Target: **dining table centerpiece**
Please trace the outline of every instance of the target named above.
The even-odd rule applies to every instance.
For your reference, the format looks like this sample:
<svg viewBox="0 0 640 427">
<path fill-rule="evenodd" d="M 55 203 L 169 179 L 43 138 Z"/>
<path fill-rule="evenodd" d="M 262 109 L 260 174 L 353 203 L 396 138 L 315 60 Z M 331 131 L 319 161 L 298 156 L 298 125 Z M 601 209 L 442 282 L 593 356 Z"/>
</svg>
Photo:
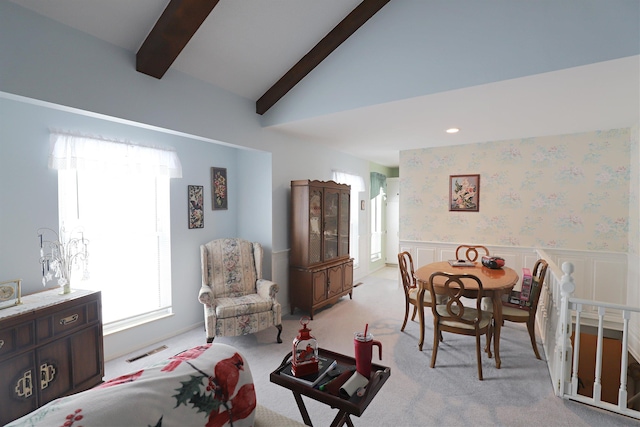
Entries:
<svg viewBox="0 0 640 427">
<path fill-rule="evenodd" d="M 86 280 L 89 276 L 88 267 L 89 253 L 88 255 L 88 245 L 89 241 L 85 239 L 84 234 L 81 228 L 76 228 L 69 232 L 62 226 L 59 233 L 49 228 L 42 228 L 38 229 L 38 234 L 40 242 L 40 262 L 42 270 L 42 282 L 44 286 L 55 277 L 58 283 L 62 288 L 61 294 L 67 294 L 71 293 L 71 286 L 72 272 L 75 270 L 83 270 L 82 280 Z"/>
</svg>

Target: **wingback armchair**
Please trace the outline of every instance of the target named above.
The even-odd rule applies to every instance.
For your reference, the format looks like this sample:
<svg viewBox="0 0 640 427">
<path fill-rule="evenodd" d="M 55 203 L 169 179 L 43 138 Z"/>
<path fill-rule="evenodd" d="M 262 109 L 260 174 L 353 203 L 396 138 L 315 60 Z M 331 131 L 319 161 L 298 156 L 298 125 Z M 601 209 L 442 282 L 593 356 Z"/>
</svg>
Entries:
<svg viewBox="0 0 640 427">
<path fill-rule="evenodd" d="M 259 243 L 236 238 L 227 238 L 212 241 L 200 246 L 201 257 L 202 283 L 198 298 L 204 307 L 205 327 L 208 343 L 212 342 L 216 336 L 234 336 L 252 334 L 272 326 L 278 329 L 277 342 L 281 344 L 281 304 L 275 299 L 279 288 L 276 283 L 262 278 L 263 249 Z"/>
</svg>

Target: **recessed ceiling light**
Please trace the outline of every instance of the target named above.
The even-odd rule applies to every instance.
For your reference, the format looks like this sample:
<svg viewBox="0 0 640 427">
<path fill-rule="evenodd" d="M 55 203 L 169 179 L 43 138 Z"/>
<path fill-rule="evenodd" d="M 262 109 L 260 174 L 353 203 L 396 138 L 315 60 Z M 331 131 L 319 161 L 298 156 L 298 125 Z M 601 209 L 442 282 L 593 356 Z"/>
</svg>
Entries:
<svg viewBox="0 0 640 427">
<path fill-rule="evenodd" d="M 450 128 L 446 130 L 447 133 L 452 134 L 459 132 L 460 129 L 458 128 Z"/>
</svg>

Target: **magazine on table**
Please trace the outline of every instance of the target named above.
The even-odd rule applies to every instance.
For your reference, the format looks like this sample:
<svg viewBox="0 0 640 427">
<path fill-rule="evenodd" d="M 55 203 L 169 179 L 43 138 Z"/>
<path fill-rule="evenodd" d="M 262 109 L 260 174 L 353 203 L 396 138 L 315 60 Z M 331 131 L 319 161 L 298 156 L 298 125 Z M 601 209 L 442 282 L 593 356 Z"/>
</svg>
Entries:
<svg viewBox="0 0 640 427">
<path fill-rule="evenodd" d="M 320 356 L 317 358 L 319 359 L 318 372 L 306 376 L 298 377 L 293 375 L 291 362 L 288 362 L 286 366 L 281 370 L 280 374 L 285 375 L 295 380 L 313 387 L 320 383 L 325 376 L 337 365 L 337 360 Z"/>
<path fill-rule="evenodd" d="M 456 260 L 450 260 L 448 261 L 451 266 L 458 267 L 475 267 L 476 263 L 471 261 L 460 259 Z"/>
</svg>

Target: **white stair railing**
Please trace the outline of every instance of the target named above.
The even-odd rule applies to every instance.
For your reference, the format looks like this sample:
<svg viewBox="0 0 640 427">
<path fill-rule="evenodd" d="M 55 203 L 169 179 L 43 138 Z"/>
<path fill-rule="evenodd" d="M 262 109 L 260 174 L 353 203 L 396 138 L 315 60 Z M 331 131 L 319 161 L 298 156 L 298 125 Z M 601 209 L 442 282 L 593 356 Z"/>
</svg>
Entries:
<svg viewBox="0 0 640 427">
<path fill-rule="evenodd" d="M 547 260 L 549 275 L 542 290 L 537 321 L 540 331 L 554 389 L 557 396 L 587 404 L 635 418 L 640 419 L 640 411 L 628 407 L 635 401 L 639 399 L 638 394 L 629 398 L 627 388 L 629 323 L 633 315 L 636 322 L 640 320 L 640 308 L 574 298 L 575 285 L 572 275 L 574 268 L 573 264 L 564 262 L 561 269 L 542 251 L 538 251 L 539 255 Z M 612 312 L 622 315 L 622 355 L 620 363 L 620 382 L 617 405 L 601 400 L 602 384 L 603 344 L 605 315 Z M 578 393 L 578 364 L 580 352 L 580 334 L 582 324 L 592 323 L 589 315 L 592 310 L 586 311 L 586 306 L 597 312 L 597 338 L 593 396 L 584 396 Z M 571 338 L 575 322 L 574 344 L 572 347 Z"/>
</svg>

